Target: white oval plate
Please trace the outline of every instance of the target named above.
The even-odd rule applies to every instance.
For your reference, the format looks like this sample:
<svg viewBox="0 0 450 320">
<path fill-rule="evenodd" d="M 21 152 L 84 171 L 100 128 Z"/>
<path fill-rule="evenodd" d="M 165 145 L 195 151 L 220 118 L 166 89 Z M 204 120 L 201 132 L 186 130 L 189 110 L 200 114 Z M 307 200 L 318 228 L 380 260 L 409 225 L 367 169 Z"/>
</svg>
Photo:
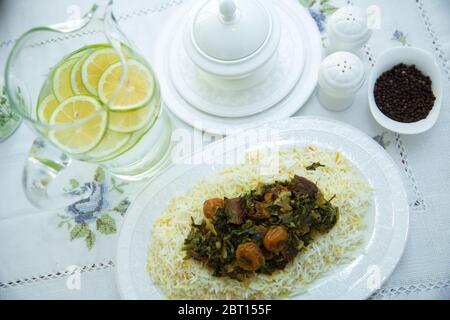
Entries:
<svg viewBox="0 0 450 320">
<path fill-rule="evenodd" d="M 290 20 L 295 21 L 305 37 L 304 42 L 304 67 L 300 78 L 289 94 L 275 105 L 266 110 L 250 116 L 232 118 L 217 116 L 203 112 L 190 104 L 180 95 L 171 79 L 169 61 L 169 56 L 164 48 L 168 47 L 176 35 L 170 32 L 172 28 L 165 28 L 158 41 L 156 48 L 158 48 L 153 65 L 160 83 L 163 100 L 167 106 L 179 119 L 200 130 L 219 135 L 224 135 L 233 130 L 238 130 L 260 125 L 266 122 L 285 119 L 296 113 L 307 101 L 316 87 L 319 69 L 322 58 L 322 42 L 320 33 L 314 21 L 307 10 L 295 0 L 288 0 L 284 1 L 276 1 L 278 8 L 290 16 Z"/>
<path fill-rule="evenodd" d="M 348 264 L 337 266 L 334 271 L 312 283 L 306 292 L 291 299 L 366 299 L 390 276 L 403 253 L 407 238 L 409 219 L 409 208 L 406 193 L 397 167 L 386 151 L 367 135 L 350 126 L 333 120 L 311 117 L 299 117 L 267 124 L 262 127 L 280 130 L 278 145 L 284 149 L 312 145 L 340 152 L 356 166 L 374 190 L 371 208 L 367 214 L 365 221 L 367 225 L 364 244 L 359 252 L 355 252 L 355 260 Z M 129 210 L 121 231 L 118 244 L 116 273 L 120 294 L 125 299 L 164 299 L 163 293 L 152 282 L 146 268 L 146 263 L 151 227 L 154 219 L 162 214 L 168 202 L 175 196 L 186 192 L 198 181 L 210 174 L 221 170 L 224 166 L 200 164 L 198 165 L 172 165 L 151 182 L 136 199 Z M 206 153 L 218 144 L 214 143 L 203 151 Z"/>
</svg>

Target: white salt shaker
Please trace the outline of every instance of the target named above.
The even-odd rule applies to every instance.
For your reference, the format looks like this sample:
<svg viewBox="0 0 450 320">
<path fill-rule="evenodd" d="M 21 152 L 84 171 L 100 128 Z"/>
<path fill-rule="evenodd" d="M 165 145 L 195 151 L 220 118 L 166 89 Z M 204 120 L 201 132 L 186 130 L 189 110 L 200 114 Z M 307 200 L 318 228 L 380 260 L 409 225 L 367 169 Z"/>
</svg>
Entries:
<svg viewBox="0 0 450 320">
<path fill-rule="evenodd" d="M 364 82 L 365 76 L 364 66 L 359 57 L 349 52 L 337 52 L 330 55 L 324 59 L 321 65 L 319 73 L 319 78 L 318 97 L 321 104 L 326 108 L 333 111 L 341 111 L 346 109 L 352 105 L 354 100 L 355 95 L 361 87 Z"/>
<path fill-rule="evenodd" d="M 366 44 L 372 35 L 372 30 L 368 29 L 367 19 L 367 15 L 365 11 L 359 7 L 355 6 L 346 6 L 339 9 L 332 14 L 328 20 L 327 27 L 327 31 L 331 52 L 340 51 L 345 51 L 356 52 Z"/>
</svg>

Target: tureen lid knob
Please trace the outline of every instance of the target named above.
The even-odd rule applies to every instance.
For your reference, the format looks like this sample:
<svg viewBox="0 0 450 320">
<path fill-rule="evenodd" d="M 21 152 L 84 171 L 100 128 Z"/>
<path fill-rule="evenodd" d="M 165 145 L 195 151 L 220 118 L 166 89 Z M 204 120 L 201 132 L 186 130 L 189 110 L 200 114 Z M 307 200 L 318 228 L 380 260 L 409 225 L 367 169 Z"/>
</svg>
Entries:
<svg viewBox="0 0 450 320">
<path fill-rule="evenodd" d="M 232 21 L 236 16 L 236 11 L 237 9 L 236 4 L 234 0 L 221 0 L 220 5 L 220 12 L 224 21 Z"/>
</svg>

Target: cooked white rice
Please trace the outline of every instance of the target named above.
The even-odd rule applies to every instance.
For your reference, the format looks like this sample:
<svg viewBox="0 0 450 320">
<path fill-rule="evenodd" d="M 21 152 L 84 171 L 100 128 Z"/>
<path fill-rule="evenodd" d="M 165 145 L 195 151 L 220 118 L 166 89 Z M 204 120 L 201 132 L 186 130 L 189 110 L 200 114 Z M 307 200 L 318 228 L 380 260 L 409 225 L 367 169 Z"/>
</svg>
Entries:
<svg viewBox="0 0 450 320">
<path fill-rule="evenodd" d="M 261 177 L 258 157 L 254 157 L 249 163 L 228 167 L 221 172 L 210 176 L 193 186 L 189 192 L 173 199 L 168 205 L 165 212 L 155 223 L 152 230 L 148 255 L 147 267 L 153 281 L 169 299 L 277 299 L 304 292 L 311 283 L 331 270 L 338 265 L 353 260 L 356 249 L 364 242 L 364 216 L 368 210 L 371 191 L 370 187 L 356 168 L 338 152 L 330 152 L 313 146 L 299 149 L 283 150 L 279 152 L 279 174 Z M 315 182 L 327 198 L 336 195 L 332 203 L 340 208 L 340 216 L 337 224 L 329 233 L 322 235 L 303 251 L 283 270 L 270 275 L 256 275 L 244 283 L 224 277 L 220 278 L 212 276 L 212 272 L 201 263 L 192 259 L 185 259 L 185 254 L 182 250 L 183 243 L 190 230 L 191 216 L 197 223 L 203 219 L 202 206 L 204 201 L 210 198 L 236 197 L 255 188 L 259 182 L 272 182 L 290 179 L 296 174 Z M 326 166 L 310 172 L 304 168 L 317 161 Z"/>
</svg>

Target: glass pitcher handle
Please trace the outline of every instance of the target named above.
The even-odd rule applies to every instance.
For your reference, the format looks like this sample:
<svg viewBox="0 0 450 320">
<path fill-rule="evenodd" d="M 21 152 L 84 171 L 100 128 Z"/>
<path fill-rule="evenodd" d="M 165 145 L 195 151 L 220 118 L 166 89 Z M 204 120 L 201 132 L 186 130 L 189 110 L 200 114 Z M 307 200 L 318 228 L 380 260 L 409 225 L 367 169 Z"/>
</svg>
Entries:
<svg viewBox="0 0 450 320">
<path fill-rule="evenodd" d="M 72 162 L 71 158 L 60 151 L 41 138 L 37 138 L 33 143 L 31 147 L 24 167 L 22 179 L 23 186 L 26 196 L 31 203 L 37 207 L 48 209 L 58 208 L 64 206 L 64 199 L 62 195 L 54 194 L 50 194 L 50 189 L 54 181 Z"/>
</svg>

